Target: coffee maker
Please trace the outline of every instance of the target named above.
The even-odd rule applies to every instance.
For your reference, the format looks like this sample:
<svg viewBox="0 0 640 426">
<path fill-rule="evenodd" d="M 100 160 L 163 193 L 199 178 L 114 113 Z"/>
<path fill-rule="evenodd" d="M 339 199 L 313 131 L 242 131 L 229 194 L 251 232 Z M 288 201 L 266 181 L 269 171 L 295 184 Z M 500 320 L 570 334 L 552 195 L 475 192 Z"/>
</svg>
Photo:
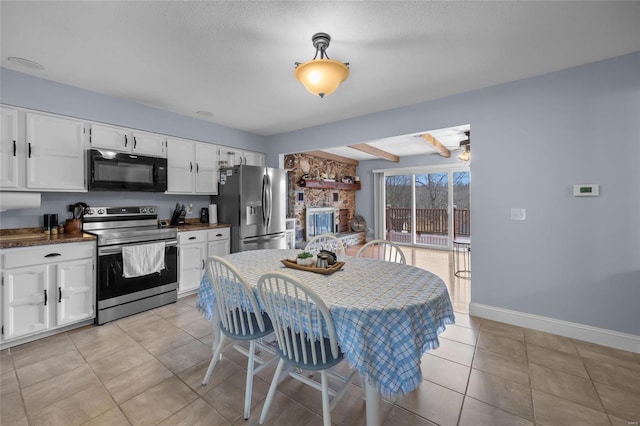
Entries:
<svg viewBox="0 0 640 426">
<path fill-rule="evenodd" d="M 203 223 L 209 223 L 209 209 L 207 208 L 202 208 L 200 212 L 200 222 Z"/>
</svg>

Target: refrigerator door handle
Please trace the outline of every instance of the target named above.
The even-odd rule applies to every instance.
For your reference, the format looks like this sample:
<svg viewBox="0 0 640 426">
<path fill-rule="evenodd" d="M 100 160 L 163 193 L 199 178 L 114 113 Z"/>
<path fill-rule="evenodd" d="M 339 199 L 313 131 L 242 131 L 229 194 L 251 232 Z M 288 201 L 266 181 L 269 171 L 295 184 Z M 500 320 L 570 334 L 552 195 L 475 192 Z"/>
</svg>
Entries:
<svg viewBox="0 0 640 426">
<path fill-rule="evenodd" d="M 267 223 L 266 200 L 266 194 L 267 176 L 263 175 L 262 183 L 261 202 L 262 217 L 263 225 L 266 229 Z"/>
<path fill-rule="evenodd" d="M 258 243 L 262 241 L 271 241 L 284 238 L 286 234 L 276 234 L 278 235 L 265 236 L 241 240 L 245 244 Z"/>
<path fill-rule="evenodd" d="M 267 182 L 267 215 L 266 226 L 269 227 L 270 225 L 272 214 L 272 185 L 271 180 L 268 174 L 266 174 Z"/>
</svg>

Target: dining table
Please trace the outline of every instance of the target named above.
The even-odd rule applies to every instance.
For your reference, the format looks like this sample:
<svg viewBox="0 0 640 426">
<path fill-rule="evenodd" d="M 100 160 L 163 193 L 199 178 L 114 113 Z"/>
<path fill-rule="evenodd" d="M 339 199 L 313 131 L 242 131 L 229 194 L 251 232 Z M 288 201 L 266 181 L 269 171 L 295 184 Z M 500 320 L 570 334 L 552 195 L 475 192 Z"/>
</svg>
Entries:
<svg viewBox="0 0 640 426">
<path fill-rule="evenodd" d="M 281 249 L 266 249 L 234 253 L 224 256 L 239 272 L 248 284 L 252 285 L 258 298 L 257 284 L 260 277 L 267 272 L 283 272 L 305 284 L 318 294 L 328 307 L 335 326 L 338 342 L 349 364 L 358 371 L 365 385 L 366 411 L 366 425 L 379 426 L 382 420 L 380 414 L 380 396 L 392 399 L 415 390 L 422 381 L 421 362 L 422 354 L 439 346 L 438 335 L 445 330 L 446 325 L 455 323 L 455 317 L 446 285 L 440 277 L 424 269 L 408 265 L 368 258 L 339 255 L 337 260 L 345 263 L 340 269 L 326 274 L 296 269 L 285 266 L 283 260 L 294 260 L 301 250 Z M 215 296 L 207 274 L 203 275 L 195 306 L 209 319 L 215 318 Z"/>
</svg>

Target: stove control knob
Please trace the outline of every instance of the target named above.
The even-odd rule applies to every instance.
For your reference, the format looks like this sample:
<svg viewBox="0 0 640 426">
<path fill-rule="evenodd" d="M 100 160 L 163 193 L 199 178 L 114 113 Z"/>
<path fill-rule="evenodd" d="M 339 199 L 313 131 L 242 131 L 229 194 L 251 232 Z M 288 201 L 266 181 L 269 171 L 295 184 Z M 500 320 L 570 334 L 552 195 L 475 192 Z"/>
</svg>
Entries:
<svg viewBox="0 0 640 426">
<path fill-rule="evenodd" d="M 149 209 L 149 213 L 154 214 L 156 211 L 157 210 L 153 207 L 150 207 Z"/>
<path fill-rule="evenodd" d="M 146 208 L 142 208 L 141 211 L 141 213 L 146 213 L 147 211 L 147 209 Z"/>
<path fill-rule="evenodd" d="M 104 214 L 105 212 L 105 210 L 104 209 L 100 209 L 96 212 L 99 214 Z"/>
</svg>

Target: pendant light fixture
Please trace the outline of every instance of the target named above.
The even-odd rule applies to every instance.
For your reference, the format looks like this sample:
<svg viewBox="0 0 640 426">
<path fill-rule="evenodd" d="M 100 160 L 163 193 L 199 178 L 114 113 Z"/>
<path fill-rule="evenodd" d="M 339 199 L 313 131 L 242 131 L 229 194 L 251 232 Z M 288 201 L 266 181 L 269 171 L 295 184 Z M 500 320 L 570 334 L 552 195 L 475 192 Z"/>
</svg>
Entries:
<svg viewBox="0 0 640 426">
<path fill-rule="evenodd" d="M 305 87 L 309 92 L 322 98 L 334 92 L 337 88 L 349 75 L 349 63 L 344 63 L 330 59 L 326 53 L 328 47 L 331 39 L 329 35 L 325 33 L 316 33 L 312 38 L 313 45 L 316 49 L 316 53 L 313 59 L 304 63 L 300 63 L 296 62 L 296 67 L 294 71 L 294 75 Z M 317 57 L 320 53 L 320 58 Z"/>
</svg>

